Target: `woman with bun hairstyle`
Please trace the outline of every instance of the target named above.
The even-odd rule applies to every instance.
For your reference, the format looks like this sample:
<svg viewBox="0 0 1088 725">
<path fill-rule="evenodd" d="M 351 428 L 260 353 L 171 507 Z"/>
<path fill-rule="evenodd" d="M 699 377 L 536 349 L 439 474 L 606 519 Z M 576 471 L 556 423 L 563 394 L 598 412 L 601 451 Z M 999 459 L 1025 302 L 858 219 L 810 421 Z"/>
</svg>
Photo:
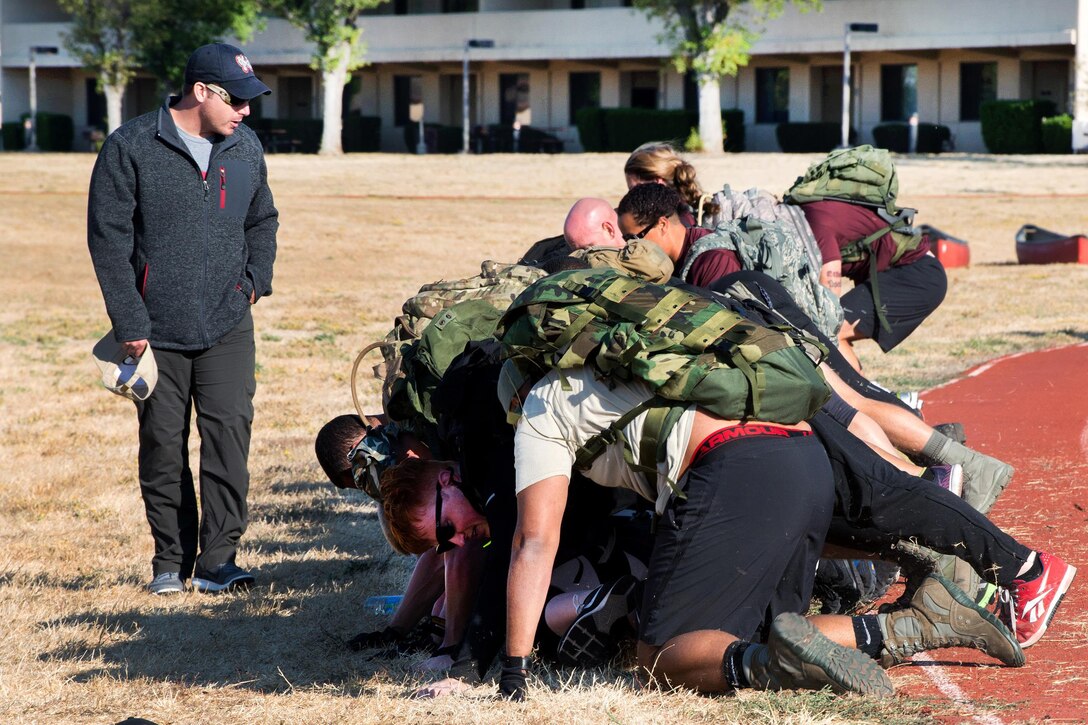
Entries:
<svg viewBox="0 0 1088 725">
<path fill-rule="evenodd" d="M 689 227 L 696 226 L 703 215 L 715 216 L 719 211 L 718 204 L 712 200 L 712 195 L 705 194 L 697 179 L 695 167 L 681 157 L 678 151 L 667 142 L 647 142 L 633 151 L 625 164 L 624 170 L 628 189 L 643 183 L 655 183 L 671 186 L 680 194 L 681 203 L 678 213 L 683 224 Z"/>
</svg>

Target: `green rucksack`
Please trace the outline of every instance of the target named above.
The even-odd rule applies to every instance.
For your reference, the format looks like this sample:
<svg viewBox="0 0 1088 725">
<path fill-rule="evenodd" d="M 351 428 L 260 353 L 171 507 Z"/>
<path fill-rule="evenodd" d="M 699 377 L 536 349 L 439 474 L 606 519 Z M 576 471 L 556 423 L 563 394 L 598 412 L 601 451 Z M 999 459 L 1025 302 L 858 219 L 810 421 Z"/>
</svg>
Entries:
<svg viewBox="0 0 1088 725">
<path fill-rule="evenodd" d="M 503 312 L 514 298 L 532 282 L 543 277 L 545 272 L 530 267 L 486 261 L 481 264 L 481 274 L 461 280 L 441 281 L 425 285 L 402 305 L 402 314 L 396 318 L 393 329 L 384 338 L 365 347 L 356 357 L 351 376 L 353 401 L 360 417 L 365 417 L 357 390 L 357 374 L 363 359 L 375 349 L 381 350 L 384 360 L 373 368 L 374 377 L 382 381 L 383 411 L 393 421 L 430 443 L 436 418 L 430 410 L 430 397 L 451 361 L 464 350 L 468 342 L 486 339 L 492 335 Z"/>
<path fill-rule="evenodd" d="M 520 413 L 516 392 L 556 368 L 563 370 L 592 364 L 600 375 L 624 381 L 639 379 L 649 384 L 657 395 L 630 411 L 581 447 L 576 456 L 576 466 L 583 471 L 610 443 L 623 441 L 622 427 L 644 411 L 649 411 L 640 447 L 642 461 L 660 461 L 669 430 L 687 406 L 693 403 L 722 418 L 767 421 L 792 424 L 809 418 L 830 397 L 829 389 L 817 366 L 826 349 L 793 329 L 772 329 L 752 323 L 722 298 L 627 277 L 611 269 L 562 271 L 530 285 L 504 314 L 496 334 L 504 344 L 506 357 L 500 385 L 514 419 Z"/>
<path fill-rule="evenodd" d="M 716 249 L 728 249 L 735 252 L 743 269 L 763 272 L 783 285 L 797 304 L 823 333 L 832 338 L 836 337 L 843 318 L 842 309 L 836 294 L 819 282 L 820 272 L 818 258 L 815 265 L 806 248 L 782 222 L 747 215 L 740 218 L 721 221 L 711 233 L 696 240 L 685 257 L 685 264 L 678 276 L 685 279 L 699 254 Z"/>
<path fill-rule="evenodd" d="M 870 245 L 890 232 L 897 248 L 890 262 L 896 263 L 906 252 L 917 248 L 923 239 L 922 233 L 913 226 L 914 209 L 898 207 L 896 200 L 898 193 L 897 173 L 889 151 L 866 145 L 832 151 L 824 160 L 812 164 L 803 175 L 797 179 L 784 198 L 787 203 L 800 204 L 828 200 L 847 202 L 871 208 L 887 224 L 875 232 L 842 248 L 841 253 L 843 262 L 854 263 L 869 257 L 874 303 L 881 326 L 887 333 L 891 331 L 880 303 L 876 280 L 876 255 L 871 254 Z"/>
</svg>

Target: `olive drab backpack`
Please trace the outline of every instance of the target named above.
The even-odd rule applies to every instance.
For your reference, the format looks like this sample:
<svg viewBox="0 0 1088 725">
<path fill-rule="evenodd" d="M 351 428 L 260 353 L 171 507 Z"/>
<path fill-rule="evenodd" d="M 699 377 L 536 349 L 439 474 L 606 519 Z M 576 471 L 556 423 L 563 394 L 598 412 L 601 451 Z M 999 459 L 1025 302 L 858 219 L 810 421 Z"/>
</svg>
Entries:
<svg viewBox="0 0 1088 725">
<path fill-rule="evenodd" d="M 425 285 L 402 305 L 402 314 L 395 319 L 394 327 L 384 338 L 365 347 L 356 357 L 351 374 L 352 397 L 357 411 L 365 420 L 358 393 L 357 378 L 362 360 L 374 350 L 380 350 L 384 359 L 372 369 L 374 377 L 382 381 L 382 399 L 384 413 L 403 429 L 414 433 L 431 443 L 435 419 L 430 407 L 430 398 L 450 362 L 463 351 L 468 343 L 492 336 L 502 313 L 516 296 L 534 281 L 545 276 L 541 270 L 525 266 L 486 261 L 481 264 L 481 274 L 465 279 L 437 282 Z"/>
<path fill-rule="evenodd" d="M 827 350 L 794 329 L 773 329 L 751 322 L 724 298 L 627 277 L 610 268 L 559 272 L 530 285 L 505 312 L 496 333 L 506 349 L 500 387 L 508 396 L 507 409 L 515 420 L 520 411 L 516 392 L 553 369 L 570 369 L 592 364 L 601 375 L 619 380 L 643 380 L 656 394 L 586 442 L 576 454 L 576 467 L 584 471 L 611 442 L 623 441 L 626 455 L 632 451 L 621 430 L 640 413 L 648 412 L 643 439 L 639 444 L 641 466 L 635 466 L 629 454 L 626 460 L 635 469 L 646 469 L 645 461 L 661 461 L 668 432 L 684 409 L 693 403 L 722 418 L 793 423 L 809 418 L 829 397 L 829 390 L 817 364 Z"/>
<path fill-rule="evenodd" d="M 881 327 L 891 332 L 880 302 L 876 281 L 876 255 L 870 253 L 871 244 L 890 232 L 897 246 L 891 261 L 896 262 L 908 251 L 917 248 L 923 239 L 922 233 L 912 225 L 916 210 L 897 206 L 898 184 L 897 173 L 889 151 L 866 145 L 832 151 L 825 159 L 810 166 L 803 176 L 799 177 L 785 195 L 785 201 L 793 205 L 826 200 L 840 201 L 869 207 L 885 222 L 885 226 L 841 249 L 843 262 L 857 262 L 869 258 L 874 301 Z"/>
<path fill-rule="evenodd" d="M 736 252 L 744 268 L 766 273 L 784 286 L 799 306 L 826 336 L 835 339 L 843 321 L 843 312 L 838 296 L 819 281 L 822 259 L 817 242 L 802 212 L 796 207 L 779 202 L 771 193 L 755 188 L 736 193 L 727 185 L 712 197 L 719 212 L 711 216 L 698 215 L 702 226 L 713 229 L 715 233 L 697 240 L 689 252 L 681 276 L 686 276 L 698 254 L 716 248 L 727 248 Z"/>
</svg>

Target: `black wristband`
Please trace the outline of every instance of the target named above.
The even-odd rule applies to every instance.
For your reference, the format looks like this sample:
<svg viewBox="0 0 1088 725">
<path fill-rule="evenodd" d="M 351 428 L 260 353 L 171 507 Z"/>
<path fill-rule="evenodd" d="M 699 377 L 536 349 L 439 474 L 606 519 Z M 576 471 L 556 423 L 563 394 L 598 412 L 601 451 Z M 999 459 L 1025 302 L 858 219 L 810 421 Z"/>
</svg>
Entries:
<svg viewBox="0 0 1088 725">
<path fill-rule="evenodd" d="M 527 694 L 527 678 L 532 660 L 531 656 L 516 657 L 504 654 L 500 657 L 501 669 L 499 684 L 499 690 L 502 697 L 516 702 L 525 701 Z"/>
<path fill-rule="evenodd" d="M 523 670 L 527 671 L 531 668 L 532 662 L 532 655 L 527 656 L 517 657 L 504 654 L 500 656 L 500 663 L 503 670 Z"/>
</svg>

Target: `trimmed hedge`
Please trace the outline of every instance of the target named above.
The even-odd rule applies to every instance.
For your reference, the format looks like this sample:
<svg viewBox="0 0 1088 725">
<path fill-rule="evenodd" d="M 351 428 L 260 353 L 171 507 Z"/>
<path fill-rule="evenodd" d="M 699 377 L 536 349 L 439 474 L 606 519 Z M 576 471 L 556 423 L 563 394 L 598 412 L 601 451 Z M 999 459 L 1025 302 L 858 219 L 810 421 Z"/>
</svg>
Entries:
<svg viewBox="0 0 1088 725">
<path fill-rule="evenodd" d="M 433 135 L 436 140 L 437 148 L 428 148 L 428 153 L 457 153 L 461 151 L 463 146 L 463 128 L 459 126 L 449 126 L 437 124 L 425 123 L 425 134 L 432 136 L 428 132 L 433 131 Z M 419 138 L 419 123 L 408 123 L 403 128 L 404 136 L 408 152 L 415 153 Z"/>
<path fill-rule="evenodd" d="M 910 127 L 908 123 L 898 122 L 880 124 L 872 129 L 874 146 L 899 153 L 909 153 Z M 946 126 L 936 124 L 920 122 L 918 126 L 917 153 L 940 153 L 945 150 L 945 144 L 951 142 L 951 130 Z"/>
<path fill-rule="evenodd" d="M 381 136 L 381 118 L 377 116 L 363 116 L 356 111 L 343 118 L 342 143 L 344 152 L 376 152 L 380 150 Z"/>
<path fill-rule="evenodd" d="M 1042 149 L 1042 118 L 1054 115 L 1055 107 L 1053 101 L 1021 100 L 996 100 L 983 103 L 980 110 L 981 129 L 984 142 L 991 153 L 998 154 L 1028 154 L 1039 153 Z"/>
<path fill-rule="evenodd" d="M 585 107 L 576 112 L 576 123 L 578 130 L 580 142 L 585 152 L 601 152 L 606 150 L 605 145 L 604 127 L 603 120 L 606 110 L 598 107 Z"/>
<path fill-rule="evenodd" d="M 2 127 L 3 145 L 4 150 L 9 151 L 23 150 L 25 147 L 25 141 L 24 130 L 21 122 L 5 122 Z"/>
<path fill-rule="evenodd" d="M 1073 117 L 1067 114 L 1041 119 L 1041 140 L 1043 152 L 1049 154 L 1072 154 L 1072 131 Z"/>
<path fill-rule="evenodd" d="M 575 115 L 582 147 L 587 151 L 630 151 L 649 141 L 674 141 L 679 147 L 688 136 L 692 127 L 698 127 L 698 113 L 681 110 L 666 110 L 631 108 L 583 108 Z"/>
<path fill-rule="evenodd" d="M 290 150 L 305 153 L 317 153 L 320 147 L 323 125 L 323 119 L 300 119 L 250 118 L 245 121 L 264 141 L 273 138 L 272 129 L 285 131 L 274 136 L 287 142 L 298 141 L 292 148 L 280 150 Z M 343 150 L 347 152 L 376 151 L 380 149 L 380 117 L 364 117 L 357 113 L 351 113 L 342 119 L 341 139 Z"/>
<path fill-rule="evenodd" d="M 517 148 L 514 148 L 514 136 L 512 126 L 506 125 L 492 124 L 487 127 L 486 134 L 482 135 L 478 133 L 472 138 L 472 148 L 478 152 L 487 153 L 511 153 L 516 151 L 522 153 L 557 153 L 563 151 L 563 142 L 554 135 L 529 125 L 523 126 L 519 129 Z"/>
<path fill-rule="evenodd" d="M 787 122 L 778 124 L 776 128 L 776 138 L 782 151 L 788 153 L 805 153 L 828 152 L 839 146 L 841 142 L 841 124 L 833 122 Z M 856 143 L 856 129 L 850 128 L 849 139 L 850 144 Z"/>
<path fill-rule="evenodd" d="M 74 124 L 72 118 L 67 115 L 39 111 L 37 115 L 37 145 L 41 151 L 60 152 L 68 152 L 72 150 L 74 133 Z M 26 149 L 24 125 L 30 113 L 23 113 L 20 117 L 18 123 L 4 123 L 3 128 L 4 149 L 9 151 Z"/>
<path fill-rule="evenodd" d="M 735 108 L 733 109 L 723 109 L 722 114 L 723 120 L 724 150 L 728 152 L 741 152 L 745 150 L 745 134 L 744 113 L 743 109 Z"/>
</svg>

